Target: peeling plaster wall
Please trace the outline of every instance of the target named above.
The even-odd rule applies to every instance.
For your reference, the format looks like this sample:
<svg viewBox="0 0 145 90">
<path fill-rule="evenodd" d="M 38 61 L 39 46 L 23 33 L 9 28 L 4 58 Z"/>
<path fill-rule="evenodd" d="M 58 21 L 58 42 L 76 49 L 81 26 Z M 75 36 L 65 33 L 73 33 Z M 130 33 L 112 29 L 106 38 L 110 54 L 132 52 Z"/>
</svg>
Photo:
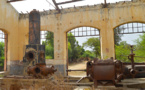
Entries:
<svg viewBox="0 0 145 90">
<path fill-rule="evenodd" d="M 10 65 L 10 61 L 11 61 L 19 60 L 20 56 L 19 58 L 19 51 L 18 53 L 19 47 L 19 37 L 18 39 L 19 35 L 18 25 L 19 21 L 18 23 L 19 18 L 19 14 L 10 4 L 5 1 L 7 0 L 0 0 L 0 30 L 1 30 L 6 33 L 8 34 L 8 45 L 7 60 L 8 62 L 7 63 L 8 67 Z"/>
<path fill-rule="evenodd" d="M 102 5 L 86 6 L 64 9 L 62 10 L 61 14 L 57 14 L 57 11 L 54 10 L 50 11 L 41 12 L 41 30 L 45 30 L 49 31 L 54 32 L 54 60 L 51 60 L 47 61 L 47 63 L 56 65 L 59 69 L 63 69 L 63 73 L 65 73 L 67 57 L 67 56 L 66 33 L 70 30 L 77 27 L 84 26 L 88 26 L 96 28 L 100 30 L 101 48 L 101 57 L 104 58 L 115 57 L 114 40 L 114 34 L 113 29 L 118 26 L 129 22 L 145 22 L 145 4 L 144 0 L 137 0 L 139 1 L 135 1 L 131 2 L 132 1 L 125 2 L 121 2 L 109 4 L 106 8 L 101 8 L 103 7 Z M 29 29 L 29 25 L 28 14 L 18 14 L 15 10 L 11 5 L 7 4 L 5 0 L 1 0 L 0 3 L 0 16 L 1 14 L 0 23 L 0 28 L 4 30 L 8 33 L 8 60 L 22 60 L 24 55 L 24 45 L 27 45 L 28 43 Z"/>
</svg>

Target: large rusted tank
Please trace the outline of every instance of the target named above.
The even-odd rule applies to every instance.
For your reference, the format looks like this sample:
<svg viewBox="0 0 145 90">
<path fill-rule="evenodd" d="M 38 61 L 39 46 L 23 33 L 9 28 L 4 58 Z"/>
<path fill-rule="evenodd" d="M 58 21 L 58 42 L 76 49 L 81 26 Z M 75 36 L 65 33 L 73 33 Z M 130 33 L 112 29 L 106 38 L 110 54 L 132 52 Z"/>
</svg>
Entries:
<svg viewBox="0 0 145 90">
<path fill-rule="evenodd" d="M 113 59 L 102 60 L 94 59 L 94 61 L 89 61 L 87 64 L 87 76 L 90 77 L 90 81 L 92 79 L 93 82 L 94 80 L 94 85 L 96 88 L 98 84 L 103 84 L 102 81 L 107 83 L 104 84 L 104 85 L 109 83 L 110 84 L 115 84 L 115 64 L 113 60 Z"/>
<path fill-rule="evenodd" d="M 55 74 L 53 73 L 57 71 L 54 67 L 53 65 L 47 65 L 43 63 L 44 64 L 38 63 L 40 64 L 36 64 L 35 66 L 29 66 L 27 69 L 27 74 L 30 75 L 35 76 L 33 77 L 39 78 L 43 76 L 45 77 L 49 75 L 50 73 L 50 75 L 53 74 Z"/>
</svg>

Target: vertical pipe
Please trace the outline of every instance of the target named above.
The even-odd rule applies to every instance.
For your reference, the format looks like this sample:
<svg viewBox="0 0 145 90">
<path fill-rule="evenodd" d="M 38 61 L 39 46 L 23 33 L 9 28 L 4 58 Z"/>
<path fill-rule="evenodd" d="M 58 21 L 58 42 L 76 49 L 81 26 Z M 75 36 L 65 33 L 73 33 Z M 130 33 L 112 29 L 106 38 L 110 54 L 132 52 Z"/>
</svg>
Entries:
<svg viewBox="0 0 145 90">
<path fill-rule="evenodd" d="M 29 44 L 40 44 L 40 14 L 38 11 L 37 12 L 35 8 L 34 10 L 30 12 L 29 17 Z"/>
<path fill-rule="evenodd" d="M 104 0 L 104 4 L 106 5 L 106 0 Z"/>
</svg>

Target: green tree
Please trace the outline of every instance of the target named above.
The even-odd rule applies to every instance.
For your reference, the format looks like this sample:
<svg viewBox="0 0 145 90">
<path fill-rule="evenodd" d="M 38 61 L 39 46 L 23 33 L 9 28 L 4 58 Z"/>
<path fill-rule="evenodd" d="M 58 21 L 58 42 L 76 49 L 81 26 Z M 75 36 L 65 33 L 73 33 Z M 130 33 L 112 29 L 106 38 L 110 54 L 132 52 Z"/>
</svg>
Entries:
<svg viewBox="0 0 145 90">
<path fill-rule="evenodd" d="M 116 59 L 119 60 L 123 61 L 124 62 L 130 62 L 130 61 L 127 56 L 130 54 L 130 45 L 125 41 L 123 41 L 118 44 L 120 45 L 115 45 L 115 49 Z"/>
<path fill-rule="evenodd" d="M 83 47 L 88 47 L 92 49 L 95 54 L 95 56 L 100 58 L 100 39 L 95 37 L 91 37 L 93 38 L 89 38 L 87 41 L 83 43 Z"/>
<path fill-rule="evenodd" d="M 91 58 L 91 59 L 95 58 L 95 53 L 88 50 L 87 50 L 83 53 L 82 57 L 85 58 Z"/>
<path fill-rule="evenodd" d="M 0 42 L 0 66 L 4 66 L 4 42 Z"/>
<path fill-rule="evenodd" d="M 53 59 L 54 57 L 54 36 L 53 32 L 49 32 L 49 30 L 46 34 L 46 40 L 42 42 L 42 45 L 45 45 L 45 53 L 46 59 Z"/>
<path fill-rule="evenodd" d="M 145 57 L 144 59 L 145 55 L 144 52 L 145 54 L 145 34 L 141 35 L 140 36 L 137 40 L 136 38 L 135 42 L 136 44 L 134 53 L 135 53 L 136 56 L 140 56 L 139 57 L 135 57 L 135 61 L 138 62 L 145 62 Z M 143 58 L 140 58 L 141 57 Z"/>
<path fill-rule="evenodd" d="M 84 51 L 83 47 L 79 45 L 77 40 L 76 39 L 73 35 L 72 33 L 69 33 L 67 34 L 68 38 L 68 57 L 70 64 L 72 62 L 76 62 L 77 60 L 78 59 L 82 57 Z"/>
<path fill-rule="evenodd" d="M 125 27 L 121 26 L 114 29 L 114 41 L 115 45 L 119 45 L 120 40 L 121 42 L 121 36 L 122 38 L 123 34 L 119 34 L 125 29 L 123 28 Z"/>
</svg>

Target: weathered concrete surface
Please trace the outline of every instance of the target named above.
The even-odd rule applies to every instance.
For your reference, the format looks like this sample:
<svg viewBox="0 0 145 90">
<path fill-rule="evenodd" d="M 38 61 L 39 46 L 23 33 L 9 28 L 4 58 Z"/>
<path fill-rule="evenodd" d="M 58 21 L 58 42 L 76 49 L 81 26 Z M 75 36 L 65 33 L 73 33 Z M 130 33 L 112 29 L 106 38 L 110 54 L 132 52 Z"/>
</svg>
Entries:
<svg viewBox="0 0 145 90">
<path fill-rule="evenodd" d="M 18 29 L 19 17 L 19 13 L 8 3 L 6 3 L 6 0 L 0 0 L 0 29 L 6 33 L 8 34 L 8 45 L 7 60 L 11 61 L 9 60 L 18 60 L 19 58 L 19 52 L 18 54 L 19 46 L 19 38 L 18 38 L 19 36 L 18 31 L 19 33 Z M 8 63 L 7 63 L 8 65 L 10 64 Z"/>
<path fill-rule="evenodd" d="M 119 25 L 131 22 L 139 22 L 144 23 L 145 21 L 145 2 L 144 0 L 140 0 L 136 1 L 136 0 L 132 2 L 131 1 L 127 2 L 119 2 L 117 3 L 109 4 L 107 8 L 102 8 L 102 5 L 88 6 L 79 7 L 67 9 L 63 9 L 61 14 L 57 14 L 57 12 L 52 10 L 52 11 L 41 12 L 41 30 L 45 30 L 49 31 L 54 32 L 54 60 L 51 62 L 57 65 L 61 64 L 64 69 L 62 72 L 65 72 L 66 67 L 67 53 L 67 40 L 66 35 L 68 31 L 74 28 L 84 26 L 88 26 L 96 28 L 100 30 L 101 53 L 101 57 L 104 58 L 115 57 L 114 40 L 114 34 L 113 29 Z M 26 14 L 20 14 L 9 4 L 4 0 L 1 0 L 0 3 L 0 29 L 1 29 L 7 33 L 8 33 L 8 53 L 7 51 L 8 66 L 16 60 L 22 60 L 24 55 L 24 46 L 28 44 L 29 30 L 29 22 L 28 15 Z"/>
</svg>

